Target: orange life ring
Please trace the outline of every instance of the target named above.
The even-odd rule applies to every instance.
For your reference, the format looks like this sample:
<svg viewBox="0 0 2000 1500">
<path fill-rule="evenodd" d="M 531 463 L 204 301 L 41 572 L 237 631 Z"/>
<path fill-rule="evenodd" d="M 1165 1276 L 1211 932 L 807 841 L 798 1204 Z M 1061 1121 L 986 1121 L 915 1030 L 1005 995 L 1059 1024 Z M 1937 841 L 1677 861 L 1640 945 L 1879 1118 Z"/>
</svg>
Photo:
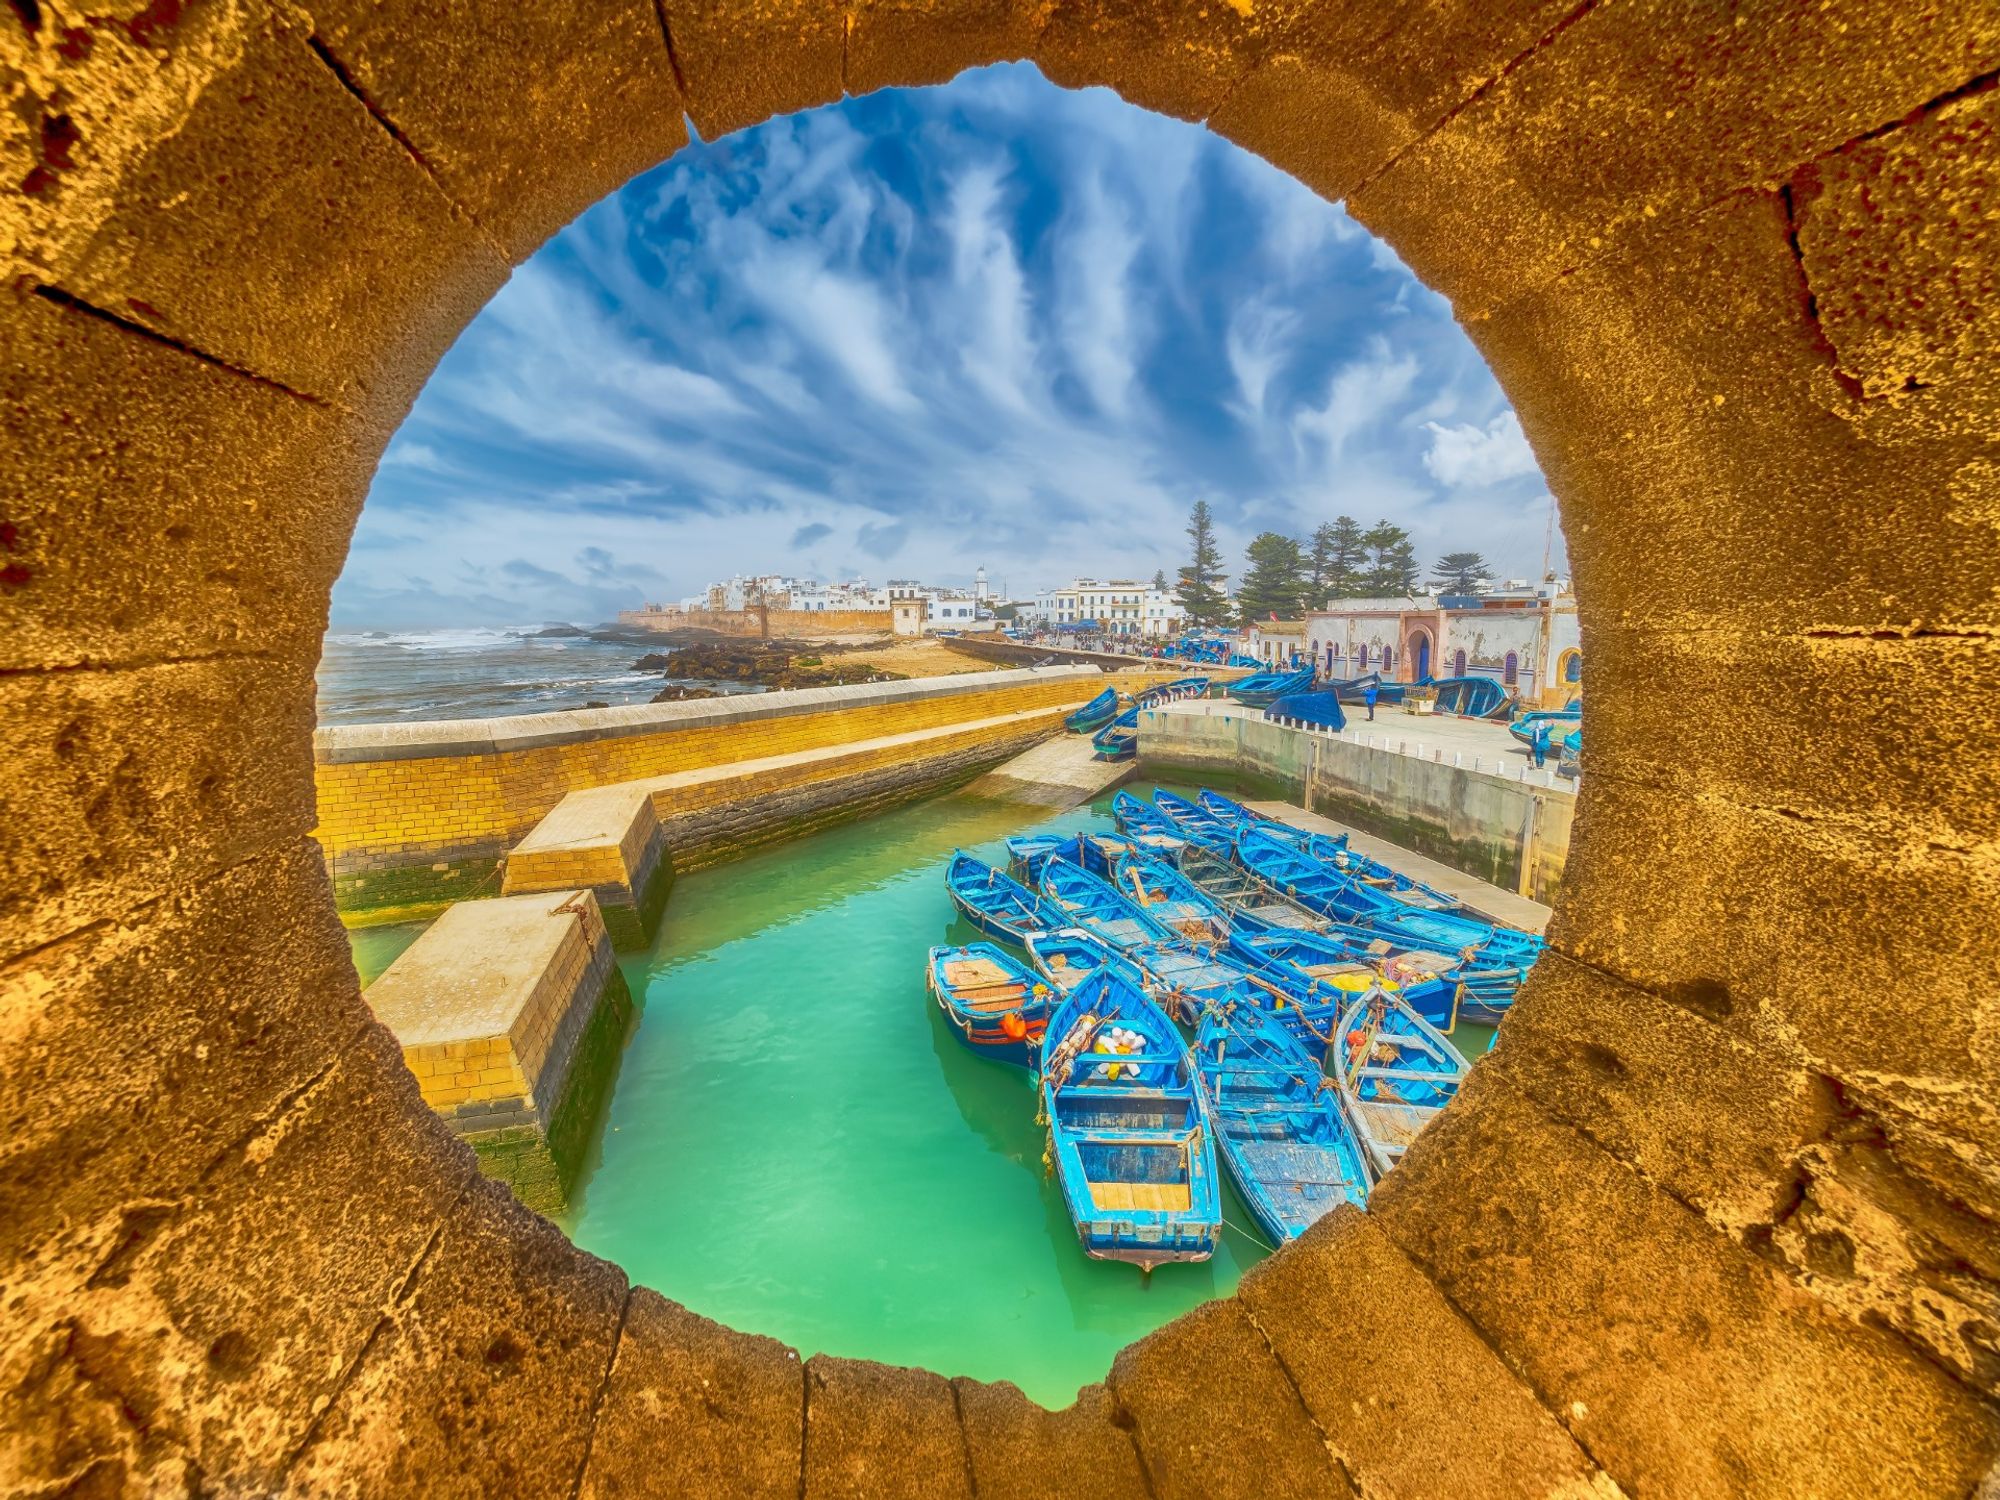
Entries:
<svg viewBox="0 0 2000 1500">
<path fill-rule="evenodd" d="M 1026 1022 L 1017 1012 L 1008 1012 L 1001 1017 L 1000 1026 L 1004 1034 L 1014 1040 L 1021 1040 L 1026 1037 L 1028 1029 Z"/>
</svg>

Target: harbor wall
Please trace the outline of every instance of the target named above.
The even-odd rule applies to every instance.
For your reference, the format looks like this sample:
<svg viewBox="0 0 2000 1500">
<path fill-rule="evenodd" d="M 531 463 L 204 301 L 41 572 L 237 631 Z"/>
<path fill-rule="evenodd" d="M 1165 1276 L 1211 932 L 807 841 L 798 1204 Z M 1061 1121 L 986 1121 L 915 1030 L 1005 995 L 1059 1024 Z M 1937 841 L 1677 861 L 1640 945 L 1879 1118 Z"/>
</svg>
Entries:
<svg viewBox="0 0 2000 1500">
<path fill-rule="evenodd" d="M 1155 659 L 1041 644 L 1011 641 L 1002 637 L 959 637 L 941 637 L 942 644 L 959 653 L 998 664 L 1027 666 L 1037 662 L 1052 660 L 1059 663 L 1096 666 L 1112 672 L 1155 670 L 1176 665 Z M 1192 668 L 1171 675 L 1192 675 Z"/>
<path fill-rule="evenodd" d="M 720 699 L 489 719 L 322 729 L 313 736 L 318 839 L 343 906 L 388 907 L 491 893 L 498 861 L 570 792 L 1037 710 L 1067 710 L 1101 691 L 1103 676 L 1093 668 L 1069 666 L 743 695 Z"/>
<path fill-rule="evenodd" d="M 1139 747 L 1142 775 L 1170 777 L 1174 771 L 1225 772 L 1270 783 L 1304 806 L 1547 904 L 1554 904 L 1568 855 L 1576 794 L 1565 784 L 1546 787 L 1271 722 L 1261 717 L 1226 714 L 1145 713 L 1140 716 Z"/>
</svg>

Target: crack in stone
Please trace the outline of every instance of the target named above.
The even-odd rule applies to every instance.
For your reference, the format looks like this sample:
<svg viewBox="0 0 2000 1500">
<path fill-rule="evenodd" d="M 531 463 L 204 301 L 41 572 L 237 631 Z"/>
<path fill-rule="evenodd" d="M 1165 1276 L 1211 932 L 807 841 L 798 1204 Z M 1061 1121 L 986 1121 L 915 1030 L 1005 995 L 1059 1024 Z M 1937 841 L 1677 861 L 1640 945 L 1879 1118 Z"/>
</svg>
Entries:
<svg viewBox="0 0 2000 1500">
<path fill-rule="evenodd" d="M 1279 1370 L 1309 1424 L 1317 1434 L 1335 1468 L 1354 1495 L 1359 1496 L 1364 1493 L 1362 1484 L 1337 1447 L 1331 1435 L 1318 1420 L 1307 1402 L 1295 1373 L 1278 1350 L 1250 1303 L 1239 1295 L 1233 1298 Z"/>
<path fill-rule="evenodd" d="M 462 1188 L 392 1291 L 388 1302 L 353 1356 L 342 1370 L 323 1402 L 318 1404 L 304 1432 L 278 1465 L 278 1475 L 282 1481 L 310 1449 L 320 1434 L 326 1417 L 338 1404 L 368 1358 L 384 1330 L 413 1297 L 420 1275 L 441 1242 L 445 1224 L 464 1201 L 466 1190 Z"/>
<path fill-rule="evenodd" d="M 976 1500 L 979 1494 L 979 1489 L 971 1453 L 970 1439 L 965 1427 L 961 1392 L 957 1379 L 950 1379 L 945 1382 L 951 1395 L 955 1422 L 960 1439 L 961 1456 L 969 1494 Z"/>
<path fill-rule="evenodd" d="M 628 1279 L 608 1357 L 589 1409 L 583 1448 L 569 1492 L 571 1500 L 580 1495 L 594 1447 L 594 1443 L 603 1405 L 607 1397 L 622 1347 L 622 1341 L 636 1289 Z"/>
<path fill-rule="evenodd" d="M 659 27 L 670 71 L 683 107 L 684 120 L 688 119 L 687 112 L 690 96 L 685 74 L 678 56 L 666 7 L 666 0 L 654 0 L 654 11 Z M 691 119 L 689 120 L 690 134 L 694 135 Z"/>
<path fill-rule="evenodd" d="M 1832 376 L 1852 401 L 1863 402 L 1872 399 L 1861 380 L 1842 367 L 1838 349 L 1824 329 L 1817 294 L 1812 283 L 1800 241 L 1800 226 L 1797 187 L 1799 176 L 1812 169 L 1806 168 L 1780 186 L 1776 194 L 1783 216 L 1785 237 L 1797 273 L 1806 319 L 1811 326 L 1814 340 L 1825 358 Z"/>
<path fill-rule="evenodd" d="M 1159 1491 L 1152 1476 L 1144 1447 L 1139 1438 L 1139 1421 L 1136 1414 L 1124 1403 L 1114 1383 L 1106 1380 L 1105 1391 L 1111 1425 L 1124 1433 L 1133 1451 L 1135 1459 L 1148 1500 L 1158 1500 Z"/>
<path fill-rule="evenodd" d="M 392 139 L 421 171 L 432 186 L 463 217 L 489 249 L 506 265 L 512 262 L 506 251 L 488 232 L 476 214 L 446 187 L 434 166 L 408 135 L 366 90 L 316 32 L 306 37 L 306 46 L 331 74 L 342 89 L 357 101 L 370 118 Z"/>
<path fill-rule="evenodd" d="M 1579 0 L 1578 4 L 1538 39 L 1479 84 L 1441 117 L 1358 182 L 1348 195 L 1350 199 L 1364 191 L 1411 154 L 1428 143 L 1533 57 L 1553 44 L 1568 30 L 1597 8 L 1603 0 Z"/>
<path fill-rule="evenodd" d="M 277 652 L 251 649 L 184 655 L 137 656 L 114 661 L 89 658 L 71 662 L 41 664 L 26 666 L 0 667 L 0 679 L 93 672 L 102 673 L 139 671 L 162 667 L 188 666 L 240 661 L 273 661 L 282 659 Z"/>
<path fill-rule="evenodd" d="M 812 1375 L 809 1368 L 809 1360 L 800 1360 L 799 1367 L 801 1382 L 801 1417 L 799 1462 L 797 1486 L 797 1500 L 806 1500 L 807 1488 Z"/>
<path fill-rule="evenodd" d="M 234 364 L 173 336 L 100 307 L 70 292 L 46 283 L 34 283 L 30 289 L 32 294 L 69 311 L 107 323 L 128 333 L 189 356 L 217 369 L 315 406 L 335 405 L 326 398 L 295 389 L 273 378 Z"/>
</svg>

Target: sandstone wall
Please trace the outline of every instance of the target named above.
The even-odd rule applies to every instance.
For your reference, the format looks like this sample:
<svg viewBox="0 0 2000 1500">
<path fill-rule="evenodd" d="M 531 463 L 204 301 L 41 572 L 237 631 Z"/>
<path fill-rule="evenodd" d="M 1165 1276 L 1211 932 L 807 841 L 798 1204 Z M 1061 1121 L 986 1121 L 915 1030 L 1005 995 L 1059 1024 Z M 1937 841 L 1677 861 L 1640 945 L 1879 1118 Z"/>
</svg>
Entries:
<svg viewBox="0 0 2000 1500">
<path fill-rule="evenodd" d="M 1070 667 L 789 691 L 692 702 L 410 726 L 326 729 L 314 735 L 314 779 L 319 821 L 314 833 L 336 878 L 502 855 L 571 791 L 1044 708 L 1074 707 L 1100 691 L 1103 679 L 1094 669 Z"/>
</svg>

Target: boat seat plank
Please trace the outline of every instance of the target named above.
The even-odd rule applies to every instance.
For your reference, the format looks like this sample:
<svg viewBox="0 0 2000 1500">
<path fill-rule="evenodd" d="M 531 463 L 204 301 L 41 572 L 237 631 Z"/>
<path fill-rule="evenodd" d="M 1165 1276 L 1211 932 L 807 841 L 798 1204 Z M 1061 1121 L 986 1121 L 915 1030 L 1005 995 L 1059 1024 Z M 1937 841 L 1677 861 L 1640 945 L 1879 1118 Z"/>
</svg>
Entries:
<svg viewBox="0 0 2000 1500">
<path fill-rule="evenodd" d="M 1151 1184 L 1090 1182 L 1089 1187 L 1094 1207 L 1105 1211 L 1186 1212 L 1191 1208 L 1190 1187 L 1185 1183 Z"/>
</svg>

